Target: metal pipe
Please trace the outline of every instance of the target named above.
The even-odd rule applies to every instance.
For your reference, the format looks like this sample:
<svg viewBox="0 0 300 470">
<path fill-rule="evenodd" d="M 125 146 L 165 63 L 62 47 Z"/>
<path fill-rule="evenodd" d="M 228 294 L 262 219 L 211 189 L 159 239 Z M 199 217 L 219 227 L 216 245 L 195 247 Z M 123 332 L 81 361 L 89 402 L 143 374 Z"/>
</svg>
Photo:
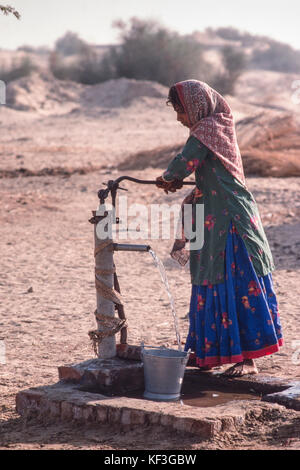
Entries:
<svg viewBox="0 0 300 470">
<path fill-rule="evenodd" d="M 116 251 L 140 251 L 145 252 L 150 250 L 152 248 L 148 245 L 141 245 L 135 244 L 137 245 L 125 244 L 113 243 L 113 250 Z"/>
<path fill-rule="evenodd" d="M 127 180 L 135 183 L 144 184 L 153 184 L 153 185 L 157 183 L 156 180 L 142 180 L 128 176 L 125 175 L 120 177 L 115 180 L 109 180 L 106 184 L 107 188 L 106 189 L 102 189 L 98 191 L 98 196 L 102 204 L 108 196 L 110 192 L 111 193 L 112 201 L 112 205 L 115 206 L 116 194 L 116 193 L 118 189 L 127 190 L 124 188 L 119 187 L 119 183 L 125 180 Z M 189 181 L 182 181 L 183 186 L 184 185 L 191 185 L 195 186 L 195 182 Z"/>
<path fill-rule="evenodd" d="M 154 185 L 158 182 L 155 180 L 143 180 L 128 176 L 122 176 L 111 182 L 115 185 L 117 185 L 124 180 L 126 180 L 137 183 L 142 184 L 150 184 Z M 195 181 L 182 181 L 182 184 L 185 185 L 194 185 L 195 187 Z"/>
</svg>

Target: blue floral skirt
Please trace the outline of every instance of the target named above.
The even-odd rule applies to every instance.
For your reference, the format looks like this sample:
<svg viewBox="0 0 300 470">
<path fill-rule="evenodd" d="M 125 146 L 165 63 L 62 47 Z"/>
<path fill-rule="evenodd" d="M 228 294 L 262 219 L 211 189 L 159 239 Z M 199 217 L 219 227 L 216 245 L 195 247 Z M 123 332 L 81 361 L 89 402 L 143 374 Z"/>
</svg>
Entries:
<svg viewBox="0 0 300 470">
<path fill-rule="evenodd" d="M 197 285 L 192 285 L 192 289 L 189 315 L 190 325 L 184 351 L 191 350 L 190 358 L 195 360 L 196 364 L 200 367 L 208 366 L 213 367 L 223 364 L 241 362 L 246 359 L 253 359 L 277 352 L 283 343 L 281 327 L 278 310 L 278 305 L 273 285 L 272 274 L 270 273 L 264 276 L 257 276 L 243 240 L 239 235 L 233 223 L 231 222 L 227 238 L 225 254 L 225 282 L 219 284 Z"/>
</svg>

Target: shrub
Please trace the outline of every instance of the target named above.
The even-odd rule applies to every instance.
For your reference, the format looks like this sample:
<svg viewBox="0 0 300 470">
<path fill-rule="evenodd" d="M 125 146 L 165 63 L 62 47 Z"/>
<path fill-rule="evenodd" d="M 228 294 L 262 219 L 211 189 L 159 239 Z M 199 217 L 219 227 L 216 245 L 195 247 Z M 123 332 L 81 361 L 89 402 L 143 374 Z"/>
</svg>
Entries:
<svg viewBox="0 0 300 470">
<path fill-rule="evenodd" d="M 121 42 L 120 46 L 113 47 L 105 57 L 107 64 L 110 64 L 110 73 L 113 73 L 115 77 L 122 77 L 156 81 L 164 85 L 169 86 L 178 81 L 190 78 L 204 79 L 209 65 L 204 61 L 202 56 L 203 48 L 201 44 L 190 36 L 180 36 L 178 33 L 170 31 L 155 21 L 143 20 L 135 18 L 131 18 L 127 24 L 121 21 L 116 22 L 114 25 L 119 29 Z"/>
<path fill-rule="evenodd" d="M 0 79 L 7 83 L 14 80 L 30 75 L 31 72 L 37 70 L 37 67 L 32 61 L 29 57 L 26 56 L 19 60 L 17 59 L 13 61 L 10 67 L 1 66 L 0 73 Z"/>
<path fill-rule="evenodd" d="M 72 32 L 67 32 L 64 36 L 58 39 L 55 43 L 55 50 L 63 56 L 69 56 L 79 54 L 84 54 L 89 47 L 87 43 L 83 40 L 79 38 L 77 34 Z"/>
<path fill-rule="evenodd" d="M 233 27 L 220 27 L 215 29 L 211 28 L 206 28 L 206 31 L 211 34 L 216 35 L 223 39 L 233 41 L 239 41 L 244 46 L 250 46 L 254 44 L 260 36 L 253 35 L 247 32 L 243 32 Z"/>
<path fill-rule="evenodd" d="M 234 95 L 235 85 L 239 77 L 245 69 L 247 64 L 246 54 L 243 51 L 231 46 L 226 46 L 221 49 L 222 59 L 224 70 L 225 71 L 218 74 L 213 77 L 211 85 L 218 91 L 222 94 L 229 94 Z"/>
<path fill-rule="evenodd" d="M 266 44 L 268 47 L 262 50 L 257 49 L 253 51 L 251 59 L 251 65 L 261 69 L 292 73 L 296 73 L 300 71 L 300 51 L 293 49 L 290 45 L 286 44 L 276 41 L 272 40 L 268 40 Z"/>
<path fill-rule="evenodd" d="M 36 47 L 25 44 L 20 46 L 15 50 L 28 53 L 32 53 L 36 54 L 45 55 L 50 53 L 50 50 L 48 46 L 40 46 Z"/>
<path fill-rule="evenodd" d="M 55 77 L 62 80 L 70 80 L 84 84 L 96 84 L 114 77 L 111 69 L 110 62 L 104 57 L 101 61 L 90 45 L 86 50 L 85 54 L 79 55 L 71 64 L 67 64 L 61 55 L 54 51 L 50 54 L 49 63 L 49 68 Z"/>
<path fill-rule="evenodd" d="M 17 49 L 17 51 L 20 51 L 28 53 L 33 53 L 35 52 L 35 48 L 32 46 L 28 45 L 24 44 L 26 45 L 19 46 Z"/>
<path fill-rule="evenodd" d="M 226 47 L 221 50 L 225 72 L 215 76 L 212 65 L 203 59 L 204 46 L 192 36 L 183 36 L 169 30 L 156 21 L 132 18 L 126 23 L 118 21 L 113 25 L 119 30 L 120 44 L 112 47 L 100 58 L 94 48 L 86 43 L 76 46 L 77 42 L 71 44 L 74 38 L 80 39 L 75 34 L 69 33 L 56 43 L 56 48 L 50 57 L 50 68 L 55 77 L 61 79 L 67 79 L 86 84 L 94 84 L 114 78 L 131 78 L 139 80 L 150 80 L 169 86 L 179 81 L 192 78 L 206 81 L 214 87 L 221 93 L 233 93 L 235 82 L 244 69 L 246 61 L 243 53 L 236 48 Z M 65 59 L 65 55 L 75 51 L 79 52 L 76 58 L 71 63 Z"/>
</svg>

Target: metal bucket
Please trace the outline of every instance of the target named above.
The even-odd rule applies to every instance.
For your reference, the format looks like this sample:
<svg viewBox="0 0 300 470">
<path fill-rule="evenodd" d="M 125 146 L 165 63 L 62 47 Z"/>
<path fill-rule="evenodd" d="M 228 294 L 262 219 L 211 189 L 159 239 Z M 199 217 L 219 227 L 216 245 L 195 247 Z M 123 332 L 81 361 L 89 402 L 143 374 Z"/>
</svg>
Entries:
<svg viewBox="0 0 300 470">
<path fill-rule="evenodd" d="M 162 401 L 177 400 L 180 396 L 181 389 L 186 365 L 189 357 L 189 352 L 186 352 L 165 348 L 150 346 L 147 351 L 142 344 L 142 358 L 144 366 L 144 372 L 145 386 L 144 397 L 149 399 Z"/>
</svg>

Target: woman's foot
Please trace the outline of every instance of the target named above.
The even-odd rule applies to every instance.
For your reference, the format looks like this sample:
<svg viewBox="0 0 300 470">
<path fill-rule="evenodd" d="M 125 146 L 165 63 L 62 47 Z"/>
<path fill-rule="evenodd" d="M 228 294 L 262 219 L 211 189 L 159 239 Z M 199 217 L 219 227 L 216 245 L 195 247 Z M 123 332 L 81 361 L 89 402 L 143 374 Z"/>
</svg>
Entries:
<svg viewBox="0 0 300 470">
<path fill-rule="evenodd" d="M 226 370 L 222 375 L 232 377 L 240 377 L 245 375 L 256 374 L 259 372 L 253 359 L 247 359 L 249 360 L 245 360 L 242 362 L 238 363 L 231 367 L 227 369 Z"/>
</svg>

